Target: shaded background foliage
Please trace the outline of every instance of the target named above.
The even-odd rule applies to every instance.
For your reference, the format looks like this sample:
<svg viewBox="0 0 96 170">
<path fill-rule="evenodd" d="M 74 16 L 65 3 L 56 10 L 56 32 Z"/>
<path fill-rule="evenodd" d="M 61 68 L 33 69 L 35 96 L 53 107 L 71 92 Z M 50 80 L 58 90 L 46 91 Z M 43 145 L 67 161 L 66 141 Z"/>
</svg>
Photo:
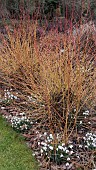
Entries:
<svg viewBox="0 0 96 170">
<path fill-rule="evenodd" d="M 78 17 L 79 19 L 81 12 L 84 17 L 88 15 L 88 10 L 89 10 L 91 14 L 93 19 L 96 19 L 96 1 L 94 0 L 59 0 L 0 0 L 0 16 L 8 17 L 8 16 L 16 18 L 16 17 L 18 18 L 23 8 L 24 10 L 25 8 L 26 13 L 29 13 L 32 18 L 33 14 L 35 16 L 38 12 L 39 14 L 39 18 L 42 17 L 48 17 L 46 18 L 51 19 L 56 16 L 59 17 L 65 17 L 65 16 L 68 15 L 67 17 L 72 17 L 72 11 L 74 11 L 74 15 L 78 20 Z M 66 15 L 66 10 L 67 12 L 67 14 Z"/>
</svg>

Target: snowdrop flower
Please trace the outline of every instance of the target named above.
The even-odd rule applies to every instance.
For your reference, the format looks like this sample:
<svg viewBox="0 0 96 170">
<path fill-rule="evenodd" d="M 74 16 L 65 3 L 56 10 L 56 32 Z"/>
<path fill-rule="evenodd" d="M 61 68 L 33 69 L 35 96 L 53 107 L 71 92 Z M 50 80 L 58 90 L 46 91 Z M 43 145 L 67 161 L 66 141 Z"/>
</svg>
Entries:
<svg viewBox="0 0 96 170">
<path fill-rule="evenodd" d="M 53 150 L 53 146 L 49 146 L 49 149 L 52 150 Z"/>
<path fill-rule="evenodd" d="M 67 168 L 70 164 L 68 162 L 64 165 L 66 165 Z"/>
<path fill-rule="evenodd" d="M 25 112 L 22 112 L 18 114 L 22 115 L 21 116 L 25 115 Z"/>
<path fill-rule="evenodd" d="M 61 158 L 64 157 L 62 153 L 60 156 Z"/>
<path fill-rule="evenodd" d="M 79 148 L 82 148 L 82 145 L 79 145 Z"/>
<path fill-rule="evenodd" d="M 80 121 L 80 124 L 82 124 L 82 121 Z"/>
<path fill-rule="evenodd" d="M 69 150 L 68 149 L 64 152 L 69 153 Z"/>
<path fill-rule="evenodd" d="M 26 117 L 22 117 L 21 120 L 24 120 L 25 118 Z"/>
<path fill-rule="evenodd" d="M 64 53 L 64 49 L 60 49 L 60 54 Z"/>
<path fill-rule="evenodd" d="M 87 144 L 86 146 L 85 144 L 85 148 L 88 148 Z"/>
<path fill-rule="evenodd" d="M 57 140 L 59 138 L 59 134 L 57 132 Z"/>
<path fill-rule="evenodd" d="M 89 111 L 88 110 L 84 112 L 83 111 L 83 115 L 87 115 L 88 116 L 89 115 Z"/>
<path fill-rule="evenodd" d="M 47 132 L 44 132 L 44 136 L 48 135 L 47 134 Z"/>
<path fill-rule="evenodd" d="M 41 142 L 41 145 L 47 146 L 47 144 L 43 142 Z"/>
<path fill-rule="evenodd" d="M 79 154 L 78 156 L 77 154 L 77 158 L 80 158 Z"/>
<path fill-rule="evenodd" d="M 2 110 L 6 109 L 4 108 L 6 107 L 1 107 Z"/>
<path fill-rule="evenodd" d="M 43 153 L 43 149 L 41 149 L 41 153 Z"/>
<path fill-rule="evenodd" d="M 70 158 L 68 156 L 67 161 L 70 161 Z"/>
<path fill-rule="evenodd" d="M 70 146 L 68 147 L 72 149 L 73 147 L 73 145 L 68 145 Z"/>
<path fill-rule="evenodd" d="M 45 145 L 43 148 L 44 151 L 47 151 L 47 147 Z"/>
<path fill-rule="evenodd" d="M 40 142 L 38 142 L 38 145 L 40 145 Z"/>
<path fill-rule="evenodd" d="M 39 135 L 40 139 L 42 136 L 40 133 Z M 36 134 L 37 134 L 37 133 L 36 132 Z"/>
<path fill-rule="evenodd" d="M 87 145 L 90 146 L 89 142 L 87 142 Z"/>
<path fill-rule="evenodd" d="M 63 151 L 66 151 L 67 147 L 63 147 Z"/>
<path fill-rule="evenodd" d="M 72 151 L 70 151 L 70 155 L 71 155 L 75 152 Z"/>
<path fill-rule="evenodd" d="M 51 134 L 48 136 L 53 139 L 53 135 Z"/>
<path fill-rule="evenodd" d="M 63 147 L 59 145 L 58 148 L 58 149 L 62 150 L 63 148 Z"/>
<path fill-rule="evenodd" d="M 62 143 L 62 146 L 65 146 L 65 143 Z"/>
</svg>

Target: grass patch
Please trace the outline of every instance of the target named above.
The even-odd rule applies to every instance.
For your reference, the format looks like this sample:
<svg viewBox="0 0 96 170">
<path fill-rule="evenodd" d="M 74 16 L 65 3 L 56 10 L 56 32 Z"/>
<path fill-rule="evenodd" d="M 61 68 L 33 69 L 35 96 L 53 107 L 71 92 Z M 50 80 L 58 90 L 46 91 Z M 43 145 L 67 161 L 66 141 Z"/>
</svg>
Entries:
<svg viewBox="0 0 96 170">
<path fill-rule="evenodd" d="M 20 136 L 10 128 L 2 118 L 0 115 L 0 169 L 5 170 L 36 170 L 38 169 L 38 165 L 36 165 L 36 163 L 35 159 L 32 155 L 32 153 L 27 147 L 24 143 L 23 138 Z"/>
</svg>

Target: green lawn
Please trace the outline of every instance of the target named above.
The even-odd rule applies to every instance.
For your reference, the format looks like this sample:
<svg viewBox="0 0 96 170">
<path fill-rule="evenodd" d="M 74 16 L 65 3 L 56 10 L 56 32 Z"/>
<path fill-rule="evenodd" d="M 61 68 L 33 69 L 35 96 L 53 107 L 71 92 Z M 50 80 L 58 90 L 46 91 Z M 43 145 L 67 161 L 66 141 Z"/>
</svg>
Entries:
<svg viewBox="0 0 96 170">
<path fill-rule="evenodd" d="M 9 128 L 9 126 L 4 119 L 0 116 L 0 170 L 37 170 L 38 168 L 38 164 L 35 159 L 32 155 L 32 152 L 27 146 L 24 142 L 23 137 L 20 137 L 17 133 L 16 134 L 10 126 Z"/>
</svg>

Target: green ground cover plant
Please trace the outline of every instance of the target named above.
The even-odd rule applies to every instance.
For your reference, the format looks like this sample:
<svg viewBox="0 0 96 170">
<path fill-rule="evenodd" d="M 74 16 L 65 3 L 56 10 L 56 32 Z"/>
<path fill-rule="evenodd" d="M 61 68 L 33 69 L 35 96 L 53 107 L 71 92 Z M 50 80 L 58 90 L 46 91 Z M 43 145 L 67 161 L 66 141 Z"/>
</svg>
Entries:
<svg viewBox="0 0 96 170">
<path fill-rule="evenodd" d="M 19 136 L 16 132 L 13 131 L 11 127 L 7 124 L 6 123 L 4 119 L 0 116 L 0 169 L 5 170 L 36 170 L 38 169 L 38 166 L 35 159 L 32 155 L 32 151 L 29 150 L 27 146 L 24 142 L 24 138 Z"/>
</svg>

